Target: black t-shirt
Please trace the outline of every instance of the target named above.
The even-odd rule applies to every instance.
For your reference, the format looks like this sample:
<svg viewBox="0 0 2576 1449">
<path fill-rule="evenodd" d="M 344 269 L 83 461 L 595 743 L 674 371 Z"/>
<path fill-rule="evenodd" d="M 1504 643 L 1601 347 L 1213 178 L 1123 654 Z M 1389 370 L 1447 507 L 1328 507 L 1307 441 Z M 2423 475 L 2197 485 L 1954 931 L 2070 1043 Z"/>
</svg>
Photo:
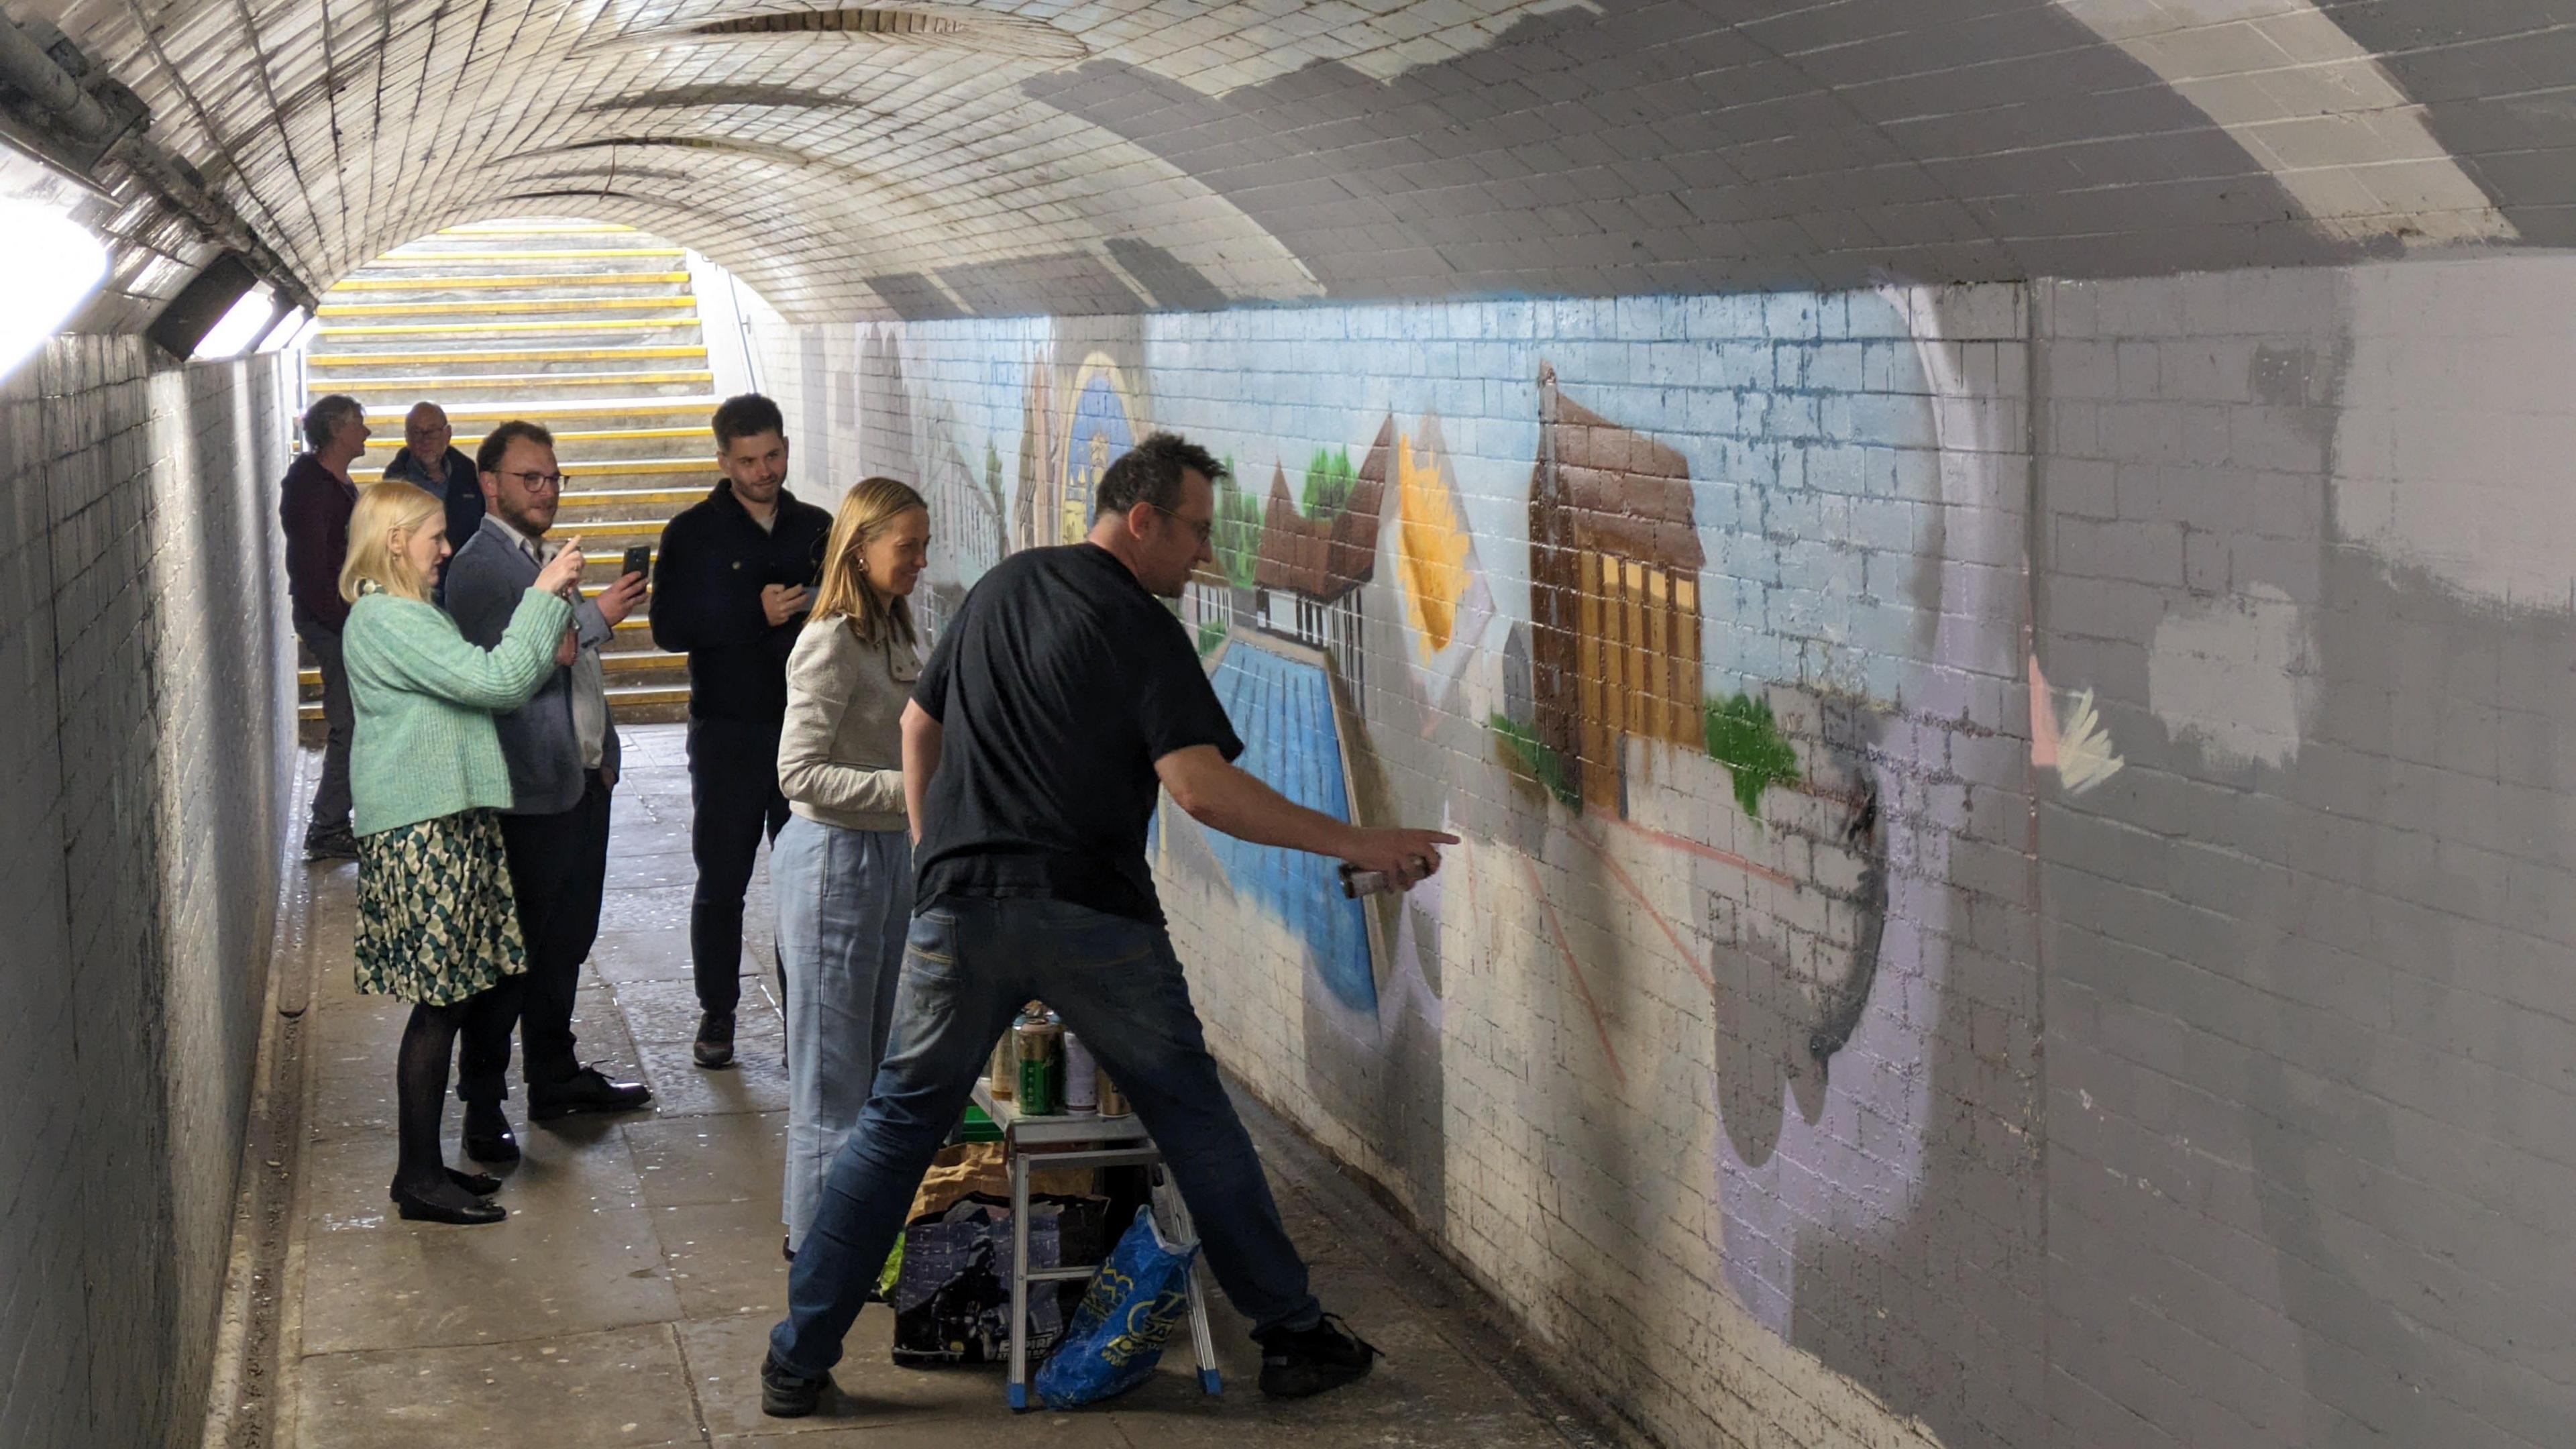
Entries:
<svg viewBox="0 0 2576 1449">
<path fill-rule="evenodd" d="M 1109 552 L 1086 543 L 1019 551 L 987 572 L 938 640 L 916 686 L 914 701 L 943 727 L 941 760 L 925 794 L 926 828 L 916 854 L 918 902 L 949 896 L 1045 897 L 1158 924 L 1162 918 L 1145 855 L 1148 826 L 1160 792 L 1154 761 L 1181 748 L 1213 744 L 1229 762 L 1243 750 L 1179 620 Z"/>
</svg>

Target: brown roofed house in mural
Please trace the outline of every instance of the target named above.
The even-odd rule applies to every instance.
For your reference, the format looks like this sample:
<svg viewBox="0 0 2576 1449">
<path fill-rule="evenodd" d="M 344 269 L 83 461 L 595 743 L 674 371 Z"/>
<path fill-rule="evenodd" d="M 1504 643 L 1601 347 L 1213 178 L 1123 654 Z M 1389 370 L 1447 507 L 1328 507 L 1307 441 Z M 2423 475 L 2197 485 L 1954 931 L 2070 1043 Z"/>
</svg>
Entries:
<svg viewBox="0 0 2576 1449">
<path fill-rule="evenodd" d="M 1594 413 L 1562 395 L 1553 368 L 1542 363 L 1539 379 L 1541 432 L 1529 503 L 1533 697 L 1537 738 L 1560 758 L 1579 762 L 1580 794 L 1588 804 L 1613 804 L 1619 799 L 1620 741 L 1624 735 L 1702 747 L 1700 573 L 1705 561 L 1695 528 L 1689 467 L 1679 451 Z"/>
<path fill-rule="evenodd" d="M 1360 588 L 1374 577 L 1380 522 L 1396 439 L 1394 418 L 1388 415 L 1342 506 L 1318 518 L 1301 512 L 1291 494 L 1283 467 L 1274 467 L 1255 564 L 1255 583 L 1261 594 L 1263 627 L 1326 651 L 1354 695 L 1363 685 Z"/>
</svg>

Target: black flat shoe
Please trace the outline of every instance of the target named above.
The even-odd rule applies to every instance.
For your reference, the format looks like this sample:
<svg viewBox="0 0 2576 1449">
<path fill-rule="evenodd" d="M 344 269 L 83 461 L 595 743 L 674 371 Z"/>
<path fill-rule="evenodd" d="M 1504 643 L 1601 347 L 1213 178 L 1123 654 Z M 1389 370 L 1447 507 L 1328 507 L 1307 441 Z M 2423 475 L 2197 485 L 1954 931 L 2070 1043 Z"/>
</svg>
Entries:
<svg viewBox="0 0 2576 1449">
<path fill-rule="evenodd" d="M 566 1080 L 528 1088 L 528 1117 L 533 1121 L 546 1121 L 581 1113 L 615 1113 L 638 1109 L 652 1101 L 651 1091 L 639 1082 L 614 1082 L 596 1068 L 584 1066 Z"/>
<path fill-rule="evenodd" d="M 478 1197 L 490 1196 L 498 1191 L 502 1185 L 501 1180 L 490 1175 L 447 1168 L 447 1176 L 454 1185 L 466 1192 Z M 398 1189 L 389 1189 L 389 1199 L 399 1202 L 402 1196 Z"/>
<path fill-rule="evenodd" d="M 463 1136 L 464 1155 L 475 1161 L 502 1164 L 516 1163 L 521 1159 L 521 1153 L 507 1118 L 497 1104 L 469 1104 L 466 1109 Z M 468 1189 L 480 1193 L 494 1189 Z"/>
<path fill-rule="evenodd" d="M 405 1220 L 434 1222 L 455 1225 L 485 1225 L 499 1223 L 507 1217 L 507 1211 L 496 1203 L 478 1200 L 468 1206 L 457 1206 L 446 1203 L 428 1201 L 410 1193 L 398 1191 L 393 1195 L 400 1217 Z"/>
</svg>

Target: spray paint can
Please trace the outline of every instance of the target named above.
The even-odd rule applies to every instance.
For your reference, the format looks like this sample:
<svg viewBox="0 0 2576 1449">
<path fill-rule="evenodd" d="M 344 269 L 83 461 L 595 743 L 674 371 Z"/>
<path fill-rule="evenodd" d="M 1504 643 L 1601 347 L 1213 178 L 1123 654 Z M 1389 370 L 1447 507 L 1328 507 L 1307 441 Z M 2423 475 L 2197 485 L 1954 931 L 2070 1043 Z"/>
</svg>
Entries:
<svg viewBox="0 0 2576 1449">
<path fill-rule="evenodd" d="M 1106 1070 L 1097 1068 L 1095 1063 L 1097 1112 L 1101 1117 L 1132 1116 L 1132 1108 L 1122 1092 L 1117 1087 Z"/>
<path fill-rule="evenodd" d="M 1013 1099 L 1016 1091 L 1017 1068 L 1014 1033 L 1007 1030 L 997 1038 L 989 1061 L 987 1082 L 990 1095 L 997 1100 Z"/>
<path fill-rule="evenodd" d="M 1061 1028 L 1034 1003 L 1015 1025 L 1013 1032 L 1017 1070 L 1017 1095 L 1019 1111 L 1025 1116 L 1052 1116 L 1061 1112 L 1062 1073 Z"/>
<path fill-rule="evenodd" d="M 1062 1037 L 1065 1068 L 1063 1077 L 1064 1089 L 1063 1109 L 1067 1115 L 1093 1115 L 1099 1111 L 1097 1062 L 1088 1047 L 1074 1032 L 1067 1030 Z"/>
</svg>

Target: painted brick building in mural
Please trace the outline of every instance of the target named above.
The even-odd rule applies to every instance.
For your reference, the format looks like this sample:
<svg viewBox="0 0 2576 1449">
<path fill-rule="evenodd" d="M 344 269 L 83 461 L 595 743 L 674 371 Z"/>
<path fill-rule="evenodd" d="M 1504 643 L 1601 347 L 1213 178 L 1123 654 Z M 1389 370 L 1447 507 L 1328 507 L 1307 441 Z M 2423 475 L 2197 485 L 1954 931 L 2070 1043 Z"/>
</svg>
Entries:
<svg viewBox="0 0 2576 1449">
<path fill-rule="evenodd" d="M 1578 762 L 1582 797 L 1599 804 L 1622 800 L 1623 742 L 1629 738 L 1697 746 L 1701 741 L 1700 571 L 1705 561 L 1694 522 L 1689 468 L 1677 450 L 1615 424 L 1563 396 L 1552 367 L 1542 366 L 1539 378 L 1540 440 L 1530 486 L 1529 517 L 1533 690 L 1538 738 L 1560 759 Z"/>
</svg>

